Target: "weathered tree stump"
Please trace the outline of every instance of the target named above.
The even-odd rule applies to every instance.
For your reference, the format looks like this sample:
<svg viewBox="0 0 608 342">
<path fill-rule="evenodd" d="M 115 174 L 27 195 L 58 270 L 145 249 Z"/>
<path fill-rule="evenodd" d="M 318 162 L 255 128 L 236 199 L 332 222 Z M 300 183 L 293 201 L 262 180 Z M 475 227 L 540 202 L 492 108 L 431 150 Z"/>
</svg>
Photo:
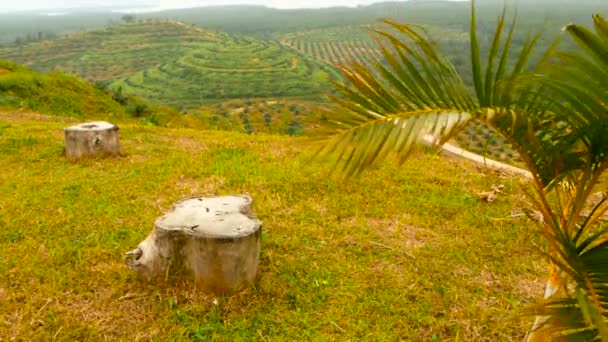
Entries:
<svg viewBox="0 0 608 342">
<path fill-rule="evenodd" d="M 176 204 L 172 210 L 155 221 L 152 233 L 134 250 L 128 253 L 125 261 L 130 268 L 149 281 L 162 279 L 168 276 L 194 280 L 204 291 L 216 294 L 227 294 L 232 293 L 254 282 L 256 277 L 260 252 L 261 222 L 254 217 L 251 211 L 252 198 L 246 196 L 225 196 L 221 197 L 187 199 Z"/>
<path fill-rule="evenodd" d="M 95 122 L 84 123 L 69 127 L 64 129 L 66 153 L 67 158 L 72 159 L 78 159 L 86 155 L 108 155 L 113 156 L 121 154 L 119 139 L 118 127 L 108 122 L 99 121 Z"/>
</svg>

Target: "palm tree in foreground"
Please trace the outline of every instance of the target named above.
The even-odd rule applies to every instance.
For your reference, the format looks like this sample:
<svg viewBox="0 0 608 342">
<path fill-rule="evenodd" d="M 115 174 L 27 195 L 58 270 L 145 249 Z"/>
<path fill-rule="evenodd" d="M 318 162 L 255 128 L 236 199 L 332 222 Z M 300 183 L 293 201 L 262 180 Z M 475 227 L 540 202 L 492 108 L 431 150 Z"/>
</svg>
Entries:
<svg viewBox="0 0 608 342">
<path fill-rule="evenodd" d="M 548 243 L 546 256 L 551 264 L 543 304 L 535 308 L 536 320 L 528 336 L 528 341 L 565 340 L 608 340 L 608 233 L 598 222 L 608 210 L 608 196 L 602 192 L 601 177 L 608 165 L 608 22 L 599 16 L 594 16 L 595 32 L 576 25 L 570 25 L 565 28 L 581 48 L 581 53 L 557 52 L 554 45 L 530 71 L 529 58 L 540 36 L 530 38 L 515 56 L 515 63 L 509 63 L 515 22 L 506 31 L 504 15 L 499 18 L 491 46 L 483 69 L 476 29 L 475 7 L 473 3 L 470 33 L 472 71 L 474 89 L 468 88 L 451 63 L 441 55 L 420 28 L 385 20 L 388 29 L 376 31 L 385 62 L 378 61 L 372 68 L 356 63 L 340 69 L 351 85 L 335 84 L 342 95 L 336 99 L 343 109 L 332 114 L 329 120 L 337 125 L 332 142 L 321 149 L 321 154 L 338 158 L 335 167 L 352 177 L 395 153 L 404 161 L 414 146 L 425 138 L 432 137 L 437 145 L 444 143 L 475 119 L 492 127 L 512 145 L 532 175 L 531 188 L 525 191 L 534 209 L 529 213 Z"/>
</svg>

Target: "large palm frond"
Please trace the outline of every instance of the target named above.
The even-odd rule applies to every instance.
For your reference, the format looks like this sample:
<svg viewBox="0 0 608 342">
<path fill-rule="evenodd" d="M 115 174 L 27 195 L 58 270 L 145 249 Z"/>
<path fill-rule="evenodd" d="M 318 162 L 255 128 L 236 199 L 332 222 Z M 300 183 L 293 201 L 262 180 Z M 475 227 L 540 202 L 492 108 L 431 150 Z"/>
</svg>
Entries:
<svg viewBox="0 0 608 342">
<path fill-rule="evenodd" d="M 543 115 L 547 102 L 536 98 L 530 90 L 535 87 L 531 82 L 524 84 L 517 80 L 526 72 L 530 56 L 538 40 L 538 35 L 528 40 L 514 59 L 516 63 L 509 63 L 513 56 L 511 45 L 515 27 L 515 20 L 505 36 L 505 16 L 500 16 L 483 71 L 477 34 L 475 12 L 473 4 L 470 36 L 472 69 L 474 90 L 467 86 L 450 61 L 439 52 L 421 27 L 401 24 L 385 19 L 386 30 L 376 30 L 383 59 L 368 67 L 357 63 L 340 68 L 350 85 L 335 83 L 342 96 L 334 99 L 342 108 L 331 117 L 338 127 L 335 139 L 320 152 L 337 156 L 337 166 L 348 175 L 356 174 L 382 160 L 392 152 L 396 152 L 403 161 L 416 144 L 426 138 L 438 143 L 444 143 L 472 120 L 481 120 L 487 122 L 506 138 L 520 154 L 537 180 L 539 191 L 555 177 L 554 168 L 564 156 L 552 152 L 555 148 L 544 135 L 552 121 Z"/>
<path fill-rule="evenodd" d="M 558 115 L 560 120 L 566 122 L 570 129 L 577 133 L 585 152 L 585 160 L 593 165 L 593 169 L 602 167 L 608 159 L 608 99 L 608 22 L 599 15 L 594 15 L 595 33 L 579 25 L 568 25 L 565 30 L 571 35 L 584 53 L 560 52 L 556 54 L 557 62 L 548 64 L 547 77 L 543 81 L 551 96 L 560 100 L 553 103 L 552 111 Z"/>
<path fill-rule="evenodd" d="M 597 227 L 598 220 L 608 212 L 608 196 L 602 191 L 590 211 L 584 215 L 585 206 L 594 191 L 607 189 L 600 182 L 608 163 L 608 22 L 597 14 L 594 18 L 595 33 L 579 25 L 568 25 L 566 30 L 578 44 L 583 53 L 559 52 L 555 54 L 556 60 L 542 67 L 547 70 L 543 77 L 543 91 L 556 100 L 552 102 L 552 112 L 555 119 L 565 124 L 574 140 L 575 149 L 579 152 L 578 171 L 567 177 L 567 189 L 556 190 L 561 210 L 556 211 L 555 223 L 551 225 L 553 236 L 550 240 L 554 253 L 552 260 L 572 283 L 570 292 L 560 298 L 551 298 L 540 308 L 539 313 L 549 316 L 539 330 L 564 340 L 608 340 L 608 233 L 605 229 Z"/>
<path fill-rule="evenodd" d="M 606 231 L 601 231 L 582 241 L 578 246 L 568 243 L 570 241 L 561 241 L 560 247 L 568 246 L 570 248 L 559 250 L 559 255 L 554 258 L 554 262 L 558 264 L 561 270 L 566 272 L 568 277 L 574 281 L 574 286 L 564 295 L 548 299 L 535 313 L 547 317 L 535 333 L 540 333 L 544 336 L 548 335 L 557 340 L 577 341 L 608 340 L 608 326 L 606 322 L 608 318 L 608 291 L 606 287 L 608 280 L 608 242 L 598 242 L 598 235 L 605 235 Z"/>
<path fill-rule="evenodd" d="M 417 143 L 429 136 L 438 144 L 443 143 L 472 120 L 480 120 L 490 125 L 511 143 L 533 176 L 534 191 L 528 197 L 542 218 L 536 222 L 549 244 L 548 256 L 553 266 L 548 288 L 548 302 L 537 311 L 548 318 L 537 321 L 535 336 L 544 341 L 548 334 L 557 339 L 608 339 L 606 324 L 608 299 L 608 245 L 606 232 L 598 228 L 597 222 L 608 210 L 608 201 L 605 196 L 593 207 L 585 218 L 586 205 L 608 162 L 608 24 L 599 16 L 595 17 L 595 33 L 576 25 L 567 26 L 567 30 L 581 46 L 584 53 L 554 52 L 553 45 L 528 74 L 529 60 L 539 36 L 531 37 L 516 56 L 515 63 L 509 63 L 515 22 L 505 35 L 505 14 L 499 18 L 484 68 L 480 54 L 473 2 L 470 35 L 473 88 L 467 87 L 451 63 L 441 55 L 421 28 L 385 20 L 387 30 L 377 31 L 384 60 L 376 62 L 371 68 L 357 63 L 340 69 L 351 85 L 335 84 L 343 97 L 335 98 L 343 109 L 331 117 L 339 129 L 333 142 L 325 146 L 320 152 L 337 156 L 337 165 L 348 175 L 354 175 L 395 152 L 404 160 Z M 564 290 L 556 296 L 558 286 Z"/>
</svg>

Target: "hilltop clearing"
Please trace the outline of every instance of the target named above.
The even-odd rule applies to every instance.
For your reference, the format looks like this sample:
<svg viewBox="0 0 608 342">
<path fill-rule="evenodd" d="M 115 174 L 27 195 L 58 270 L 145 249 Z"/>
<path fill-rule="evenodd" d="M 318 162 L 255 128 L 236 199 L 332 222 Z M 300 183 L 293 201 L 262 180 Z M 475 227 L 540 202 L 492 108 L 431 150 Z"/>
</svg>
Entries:
<svg viewBox="0 0 608 342">
<path fill-rule="evenodd" d="M 71 164 L 62 158 L 64 124 L 42 115 L 1 114 L 0 119 L 0 194 L 0 295 L 0 339 L 49 340 L 157 339 L 288 340 L 368 339 L 443 340 L 457 336 L 462 340 L 519 340 L 530 319 L 520 315 L 542 289 L 541 279 L 546 267 L 535 244 L 540 241 L 533 227 L 513 210 L 524 205 L 519 190 L 520 179 L 484 173 L 470 164 L 422 154 L 401 167 L 390 163 L 346 184 L 330 178 L 310 161 L 307 139 L 122 124 L 120 134 L 126 156 L 118 159 L 93 159 Z M 248 193 L 255 199 L 255 210 L 264 225 L 260 282 L 256 287 L 232 298 L 210 298 L 183 285 L 143 286 L 123 263 L 122 257 L 149 233 L 154 219 L 180 199 L 193 195 Z M 480 200 L 477 194 L 494 186 L 504 185 L 504 190 L 492 204 Z"/>
</svg>

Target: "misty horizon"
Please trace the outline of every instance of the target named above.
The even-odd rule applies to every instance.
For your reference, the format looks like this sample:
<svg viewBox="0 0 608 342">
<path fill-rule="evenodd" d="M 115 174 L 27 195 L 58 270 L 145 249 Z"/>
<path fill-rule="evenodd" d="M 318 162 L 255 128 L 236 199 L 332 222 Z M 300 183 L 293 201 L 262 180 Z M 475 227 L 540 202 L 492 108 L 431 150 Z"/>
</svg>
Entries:
<svg viewBox="0 0 608 342">
<path fill-rule="evenodd" d="M 310 0 L 305 3 L 286 0 L 176 0 L 132 0 L 128 1 L 110 0 L 106 1 L 92 0 L 57 0 L 53 1 L 37 0 L 25 0 L 18 2 L 0 4 L 0 13 L 10 13 L 44 11 L 52 14 L 57 11 L 102 10 L 120 12 L 131 12 L 135 13 L 152 12 L 176 9 L 181 9 L 203 7 L 230 6 L 261 6 L 278 9 L 285 9 L 345 7 L 353 7 L 371 5 L 376 3 L 391 2 L 428 1 L 430 0 L 393 0 L 389 1 L 377 0 Z M 471 1 L 469 0 L 440 0 L 445 1 Z"/>
</svg>

